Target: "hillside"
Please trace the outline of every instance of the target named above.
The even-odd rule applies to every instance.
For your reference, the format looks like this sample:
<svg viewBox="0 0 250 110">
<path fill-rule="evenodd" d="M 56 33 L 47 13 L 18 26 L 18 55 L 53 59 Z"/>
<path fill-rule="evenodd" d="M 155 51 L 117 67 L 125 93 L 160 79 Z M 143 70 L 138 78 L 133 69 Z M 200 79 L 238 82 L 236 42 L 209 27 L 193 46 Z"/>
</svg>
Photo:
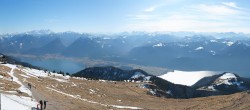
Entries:
<svg viewBox="0 0 250 110">
<path fill-rule="evenodd" d="M 76 73 L 72 76 L 81 77 L 97 80 L 123 81 L 130 82 L 142 82 L 142 87 L 148 89 L 149 94 L 160 97 L 175 98 L 185 99 L 190 98 L 205 97 L 218 95 L 222 95 L 231 94 L 244 91 L 249 90 L 250 88 L 249 80 L 241 80 L 242 78 L 235 74 L 226 72 L 221 74 L 218 72 L 207 71 L 187 72 L 179 71 L 169 72 L 161 76 L 157 76 L 151 75 L 142 70 L 138 69 L 132 70 L 124 70 L 114 67 L 90 67 Z M 212 78 L 216 77 L 218 78 L 212 80 Z"/>
<path fill-rule="evenodd" d="M 34 98 L 36 101 L 41 100 L 49 100 L 47 107 L 48 110 L 62 109 L 67 108 L 68 110 L 85 109 L 151 109 L 155 109 L 168 110 L 177 109 L 190 110 L 209 109 L 213 110 L 220 109 L 249 109 L 248 103 L 250 102 L 250 94 L 247 92 L 243 92 L 230 95 L 223 96 L 216 96 L 200 98 L 186 99 L 177 99 L 156 97 L 150 94 L 149 90 L 141 87 L 143 83 L 141 82 L 122 82 L 102 80 L 88 80 L 83 78 L 64 76 L 55 73 L 38 70 L 25 67 L 8 64 L 1 64 L 1 73 L 5 73 L 5 76 L 1 75 L 1 88 L 2 100 L 22 100 L 14 98 L 17 96 L 21 96 Z M 32 85 L 31 91 L 32 95 L 30 96 L 28 95 L 29 91 L 22 91 L 27 89 L 27 81 Z M 35 107 L 36 103 L 30 105 L 24 104 L 21 106 L 29 107 Z M 9 81 L 8 77 L 13 75 L 14 81 Z M 21 90 L 21 94 L 14 91 Z M 13 102 L 12 102 L 13 105 L 18 104 Z M 5 104 L 2 102 L 3 108 Z M 9 88 L 10 84 L 12 86 Z M 21 87 L 25 89 L 21 89 Z"/>
</svg>

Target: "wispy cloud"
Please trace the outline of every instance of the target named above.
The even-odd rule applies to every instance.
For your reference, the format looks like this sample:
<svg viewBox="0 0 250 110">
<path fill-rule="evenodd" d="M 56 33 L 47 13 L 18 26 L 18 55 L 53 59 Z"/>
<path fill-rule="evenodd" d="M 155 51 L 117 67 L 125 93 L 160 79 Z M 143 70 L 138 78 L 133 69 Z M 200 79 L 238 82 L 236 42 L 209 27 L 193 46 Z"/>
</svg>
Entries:
<svg viewBox="0 0 250 110">
<path fill-rule="evenodd" d="M 235 4 L 237 3 L 231 2 L 222 2 L 223 5 L 237 9 L 243 9 L 241 8 L 240 7 Z"/>
<path fill-rule="evenodd" d="M 222 5 L 212 5 L 202 4 L 196 7 L 197 10 L 208 14 L 219 15 L 231 15 L 238 14 L 239 12 L 239 11 Z"/>
<path fill-rule="evenodd" d="M 153 13 L 147 13 L 143 15 L 139 15 L 129 16 L 132 18 L 130 23 L 126 25 L 127 30 L 151 31 L 184 31 L 207 32 L 227 32 L 231 31 L 236 32 L 250 32 L 250 27 L 245 25 L 245 23 L 250 21 L 250 15 L 247 11 L 232 3 L 228 3 L 227 5 L 219 3 L 220 4 L 198 4 L 186 7 L 181 10 L 176 10 L 167 14 L 161 13 L 157 16 L 157 14 Z M 153 9 L 149 11 L 152 11 L 156 9 Z"/>
<path fill-rule="evenodd" d="M 145 9 L 144 12 L 152 12 L 156 10 L 157 6 L 152 6 L 150 7 Z"/>
<path fill-rule="evenodd" d="M 150 14 L 151 15 L 147 14 L 140 14 L 136 15 L 130 15 L 128 16 L 130 20 L 148 20 L 153 19 L 157 16 L 153 15 Z"/>
</svg>

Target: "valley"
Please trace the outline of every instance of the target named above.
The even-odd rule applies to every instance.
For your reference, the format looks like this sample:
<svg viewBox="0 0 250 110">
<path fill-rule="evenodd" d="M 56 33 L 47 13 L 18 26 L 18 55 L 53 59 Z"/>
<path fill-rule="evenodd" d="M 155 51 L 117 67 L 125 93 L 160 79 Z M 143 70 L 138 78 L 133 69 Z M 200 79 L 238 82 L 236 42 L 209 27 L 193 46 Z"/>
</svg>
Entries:
<svg viewBox="0 0 250 110">
<path fill-rule="evenodd" d="M 248 34 L 238 33 L 201 33 L 169 32 L 161 33 L 135 32 L 111 34 L 95 34 L 71 32 L 63 32 L 59 33 L 51 32 L 47 33 L 42 31 L 38 34 L 30 32 L 24 33 L 1 35 L 0 44 L 0 51 L 5 54 L 16 57 L 25 62 L 51 70 L 61 71 L 72 73 L 76 72 L 86 67 L 101 66 L 117 66 L 125 69 L 140 68 L 152 74 L 161 75 L 171 70 L 190 71 L 221 71 L 237 73 L 248 78 L 249 64 L 249 59 L 248 59 L 250 47 L 249 48 L 250 40 Z M 70 65 L 72 69 L 63 68 Z M 53 67 L 52 65 L 58 65 L 57 67 Z"/>
<path fill-rule="evenodd" d="M 103 60 L 101 59 L 93 59 L 86 57 L 78 58 L 72 57 L 68 57 L 57 55 L 49 55 L 39 56 L 33 55 L 15 54 L 8 53 L 6 54 L 12 56 L 18 60 L 29 63 L 30 64 L 52 71 L 54 70 L 58 72 L 60 71 L 67 72 L 71 74 L 75 73 L 85 68 L 89 67 L 108 66 L 113 66 L 121 68 L 127 70 L 137 69 L 141 69 L 145 71 L 154 75 L 161 75 L 166 73 L 169 71 L 171 71 L 171 69 L 161 67 L 142 65 L 132 64 L 119 62 Z"/>
</svg>

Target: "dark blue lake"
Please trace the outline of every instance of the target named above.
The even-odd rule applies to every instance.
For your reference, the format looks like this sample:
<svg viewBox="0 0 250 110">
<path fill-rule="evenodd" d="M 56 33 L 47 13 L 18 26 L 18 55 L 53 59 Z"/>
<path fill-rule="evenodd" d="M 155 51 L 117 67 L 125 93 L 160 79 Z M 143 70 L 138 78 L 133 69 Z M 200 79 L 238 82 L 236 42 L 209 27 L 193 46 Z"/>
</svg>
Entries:
<svg viewBox="0 0 250 110">
<path fill-rule="evenodd" d="M 85 68 L 84 64 L 79 62 L 66 59 L 38 59 L 28 58 L 25 58 L 21 59 L 21 61 L 29 63 L 35 66 L 41 67 L 48 70 L 53 71 L 53 70 L 57 71 L 61 71 L 71 73 L 71 74 L 79 71 Z"/>
</svg>

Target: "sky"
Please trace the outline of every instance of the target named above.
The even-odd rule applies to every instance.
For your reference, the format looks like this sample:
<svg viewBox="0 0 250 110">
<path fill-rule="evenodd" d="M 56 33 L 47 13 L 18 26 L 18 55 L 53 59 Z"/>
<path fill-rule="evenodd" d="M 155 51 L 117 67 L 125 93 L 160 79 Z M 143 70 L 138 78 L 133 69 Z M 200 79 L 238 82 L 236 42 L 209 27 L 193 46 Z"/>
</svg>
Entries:
<svg viewBox="0 0 250 110">
<path fill-rule="evenodd" d="M 24 32 L 33 30 L 48 29 L 57 32 L 71 31 L 76 32 L 114 32 L 137 31 L 158 32 L 167 31 L 176 32 L 180 31 L 203 32 L 239 32 L 250 33 L 250 0 L 0 0 L 0 33 L 9 33 Z"/>
</svg>

